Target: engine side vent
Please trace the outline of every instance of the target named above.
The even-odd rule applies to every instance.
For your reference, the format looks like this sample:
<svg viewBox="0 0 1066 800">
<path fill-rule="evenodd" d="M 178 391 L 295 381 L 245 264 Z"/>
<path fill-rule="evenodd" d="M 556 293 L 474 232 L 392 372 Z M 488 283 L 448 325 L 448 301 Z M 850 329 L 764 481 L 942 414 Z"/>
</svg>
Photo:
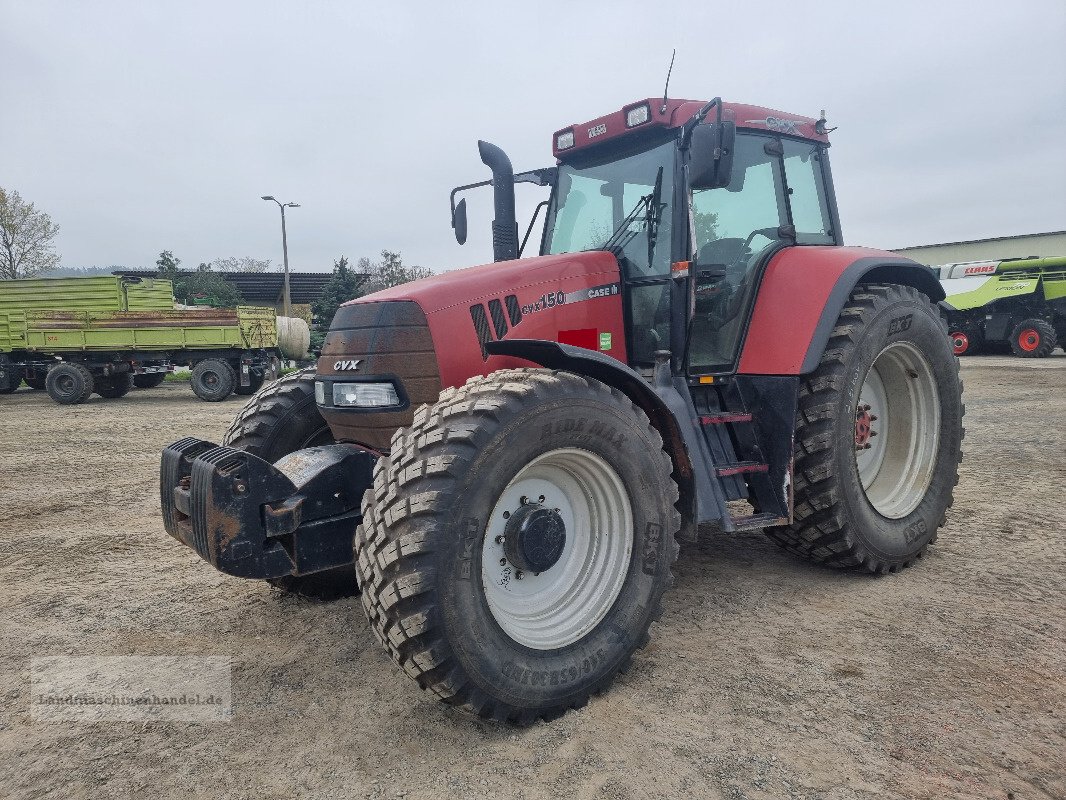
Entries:
<svg viewBox="0 0 1066 800">
<path fill-rule="evenodd" d="M 488 355 L 485 345 L 493 340 L 489 325 L 488 318 L 483 304 L 477 304 L 470 307 L 470 311 L 477 337 L 480 343 L 483 360 L 487 360 Z"/>
<path fill-rule="evenodd" d="M 489 301 L 488 308 L 491 316 L 497 339 L 503 339 L 507 332 L 508 327 L 501 302 L 498 298 Z"/>
<path fill-rule="evenodd" d="M 512 328 L 518 325 L 522 318 L 521 308 L 516 295 L 509 295 L 505 297 L 505 303 Z"/>
</svg>

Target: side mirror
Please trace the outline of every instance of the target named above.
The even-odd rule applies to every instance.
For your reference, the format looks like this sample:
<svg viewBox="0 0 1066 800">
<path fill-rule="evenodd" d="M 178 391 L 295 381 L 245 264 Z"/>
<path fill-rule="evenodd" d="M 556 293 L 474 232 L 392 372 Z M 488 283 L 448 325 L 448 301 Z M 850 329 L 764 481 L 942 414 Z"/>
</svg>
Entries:
<svg viewBox="0 0 1066 800">
<path fill-rule="evenodd" d="M 458 202 L 452 213 L 452 224 L 458 244 L 463 245 L 467 239 L 467 214 L 465 197 Z"/>
<path fill-rule="evenodd" d="M 691 189 L 701 190 L 727 187 L 731 181 L 736 131 L 734 122 L 723 122 L 709 125 L 698 125 L 693 129 L 690 144 L 689 172 Z"/>
</svg>

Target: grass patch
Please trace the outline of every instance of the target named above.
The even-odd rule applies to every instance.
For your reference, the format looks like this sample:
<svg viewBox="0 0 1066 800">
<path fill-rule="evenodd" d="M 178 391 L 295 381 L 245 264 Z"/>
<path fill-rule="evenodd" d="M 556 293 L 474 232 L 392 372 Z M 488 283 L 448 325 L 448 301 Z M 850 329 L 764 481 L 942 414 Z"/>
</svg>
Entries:
<svg viewBox="0 0 1066 800">
<path fill-rule="evenodd" d="M 164 382 L 176 383 L 177 382 L 190 382 L 191 378 L 191 372 L 183 372 L 179 373 L 175 372 L 170 372 L 165 375 Z"/>
</svg>

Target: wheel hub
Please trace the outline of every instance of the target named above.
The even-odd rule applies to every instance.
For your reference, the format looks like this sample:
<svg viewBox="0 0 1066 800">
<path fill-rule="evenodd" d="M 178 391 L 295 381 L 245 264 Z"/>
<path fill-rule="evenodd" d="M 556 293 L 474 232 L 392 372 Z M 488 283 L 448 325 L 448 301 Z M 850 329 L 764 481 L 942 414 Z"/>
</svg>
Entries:
<svg viewBox="0 0 1066 800">
<path fill-rule="evenodd" d="M 563 552 L 566 542 L 566 526 L 557 509 L 546 508 L 541 502 L 523 504 L 508 518 L 504 534 L 504 552 L 508 561 L 520 570 L 536 573 L 545 572 L 556 564 Z"/>
<path fill-rule="evenodd" d="M 1018 342 L 1022 350 L 1029 352 L 1036 350 L 1040 343 L 1040 337 L 1038 331 L 1028 328 L 1019 333 Z"/>
<path fill-rule="evenodd" d="M 855 436 L 855 448 L 857 451 L 871 449 L 870 439 L 879 434 L 873 428 L 873 423 L 878 420 L 877 416 L 871 413 L 871 406 L 868 404 L 861 404 L 856 411 Z"/>
</svg>

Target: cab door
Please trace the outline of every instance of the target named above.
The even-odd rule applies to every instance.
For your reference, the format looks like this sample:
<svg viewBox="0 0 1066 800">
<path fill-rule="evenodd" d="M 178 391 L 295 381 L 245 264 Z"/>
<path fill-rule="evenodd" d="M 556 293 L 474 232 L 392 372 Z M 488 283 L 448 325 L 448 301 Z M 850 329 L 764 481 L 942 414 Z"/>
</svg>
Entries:
<svg viewBox="0 0 1066 800">
<path fill-rule="evenodd" d="M 733 371 L 763 267 L 776 250 L 796 244 L 835 244 L 835 234 L 831 229 L 824 173 L 821 167 L 822 146 L 814 143 L 746 132 L 736 137 L 732 177 L 728 187 L 692 191 L 689 206 L 694 256 L 692 269 L 694 302 L 688 353 L 690 374 L 713 374 Z"/>
</svg>

